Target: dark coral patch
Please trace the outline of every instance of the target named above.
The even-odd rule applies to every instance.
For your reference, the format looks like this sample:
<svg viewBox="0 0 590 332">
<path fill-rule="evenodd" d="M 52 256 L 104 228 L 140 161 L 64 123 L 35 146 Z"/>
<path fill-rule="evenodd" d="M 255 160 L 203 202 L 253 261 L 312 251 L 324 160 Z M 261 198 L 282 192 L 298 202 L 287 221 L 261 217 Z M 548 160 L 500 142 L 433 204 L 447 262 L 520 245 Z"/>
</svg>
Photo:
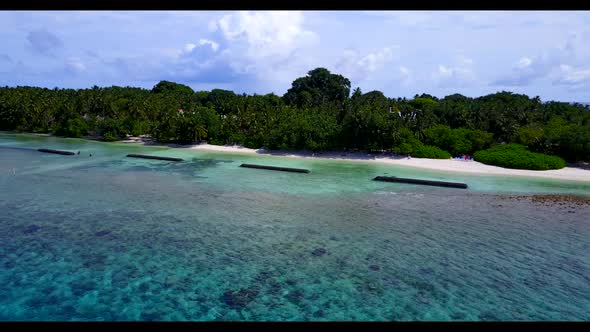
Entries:
<svg viewBox="0 0 590 332">
<path fill-rule="evenodd" d="M 23 230 L 24 235 L 25 234 L 31 234 L 37 232 L 41 227 L 37 225 L 31 225 L 27 227 Z"/>
<path fill-rule="evenodd" d="M 243 288 L 236 292 L 229 290 L 225 292 L 222 297 L 222 301 L 229 306 L 235 309 L 240 309 L 246 306 L 255 299 L 259 292 L 257 288 Z"/>
<path fill-rule="evenodd" d="M 327 252 L 328 251 L 324 248 L 317 248 L 312 251 L 312 255 L 317 257 L 325 255 Z"/>
<path fill-rule="evenodd" d="M 289 301 L 295 304 L 300 304 L 304 298 L 304 294 L 303 292 L 299 290 L 295 290 L 288 293 L 286 297 Z"/>
<path fill-rule="evenodd" d="M 97 233 L 96 231 L 95 236 L 100 237 L 110 234 L 112 232 L 109 230 L 103 230 L 98 232 Z"/>
</svg>

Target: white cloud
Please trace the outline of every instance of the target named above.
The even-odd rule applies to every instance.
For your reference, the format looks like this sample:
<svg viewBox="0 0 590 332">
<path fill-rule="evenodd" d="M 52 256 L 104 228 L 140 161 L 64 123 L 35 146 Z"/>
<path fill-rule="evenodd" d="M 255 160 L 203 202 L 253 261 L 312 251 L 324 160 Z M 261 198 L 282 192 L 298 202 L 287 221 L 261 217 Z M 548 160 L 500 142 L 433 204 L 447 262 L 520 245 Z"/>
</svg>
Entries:
<svg viewBox="0 0 590 332">
<path fill-rule="evenodd" d="M 555 60 L 547 53 L 533 59 L 529 57 L 521 57 L 519 61 L 513 64 L 513 65 L 509 72 L 496 81 L 492 82 L 492 85 L 505 86 L 525 86 L 530 84 L 535 80 L 539 79 L 547 75 L 551 72 L 553 63 Z"/>
<path fill-rule="evenodd" d="M 66 67 L 67 69 L 78 73 L 86 70 L 86 66 L 82 61 L 80 58 L 75 57 L 71 57 L 66 60 Z"/>
<path fill-rule="evenodd" d="M 439 65 L 438 68 L 438 72 L 434 75 L 435 77 L 444 78 L 449 78 L 453 76 L 453 69 L 445 66 L 443 65 Z"/>
<path fill-rule="evenodd" d="M 204 53 L 207 55 L 201 58 L 201 60 L 205 61 L 209 58 L 213 57 L 215 52 L 221 47 L 217 42 L 210 40 L 201 38 L 197 44 L 193 43 L 189 43 L 185 44 L 183 48 L 165 48 L 160 50 L 160 54 L 168 58 L 180 60 L 194 54 L 199 53 Z M 210 49 L 213 52 L 209 52 Z"/>
<path fill-rule="evenodd" d="M 590 80 L 590 69 L 575 69 L 570 66 L 566 65 L 561 65 L 560 68 L 563 74 L 563 82 L 569 83 L 573 83 L 575 84 Z"/>
<path fill-rule="evenodd" d="M 193 51 L 193 49 L 198 45 L 191 43 L 187 43 L 189 44 L 186 44 L 184 48 L 184 52 L 189 52 Z"/>
<path fill-rule="evenodd" d="M 530 58 L 526 57 L 522 57 L 519 61 L 517 65 L 517 68 L 523 69 L 528 67 L 532 64 L 532 60 Z"/>
<path fill-rule="evenodd" d="M 379 69 L 389 62 L 393 60 L 393 53 L 390 47 L 386 47 L 374 53 L 371 53 L 365 56 L 358 61 L 358 64 L 367 68 L 368 71 L 372 73 Z"/>
<path fill-rule="evenodd" d="M 219 48 L 219 44 L 213 41 L 205 39 L 200 39 L 199 44 L 200 45 L 210 45 L 210 46 L 213 51 L 217 51 Z"/>
<path fill-rule="evenodd" d="M 399 48 L 396 46 L 389 46 L 374 51 L 367 54 L 362 54 L 358 49 L 354 50 L 345 50 L 336 65 L 336 70 L 346 76 L 353 81 L 360 82 L 373 79 L 376 74 L 382 73 L 384 68 L 394 60 L 394 49 Z"/>
<path fill-rule="evenodd" d="M 216 21 L 210 21 L 208 24 L 208 29 L 210 32 L 214 32 L 218 30 L 218 26 Z"/>
<path fill-rule="evenodd" d="M 408 76 L 410 74 L 410 70 L 406 67 L 404 66 L 400 66 L 399 69 L 400 73 L 405 76 Z"/>
<path fill-rule="evenodd" d="M 579 77 L 576 70 L 571 68 L 575 65 L 582 66 L 587 63 L 587 59 L 590 54 L 590 49 L 586 46 L 588 41 L 588 35 L 578 32 L 569 35 L 562 44 L 551 49 L 543 50 L 535 57 L 521 57 L 519 61 L 512 67 L 508 73 L 503 75 L 498 79 L 492 83 L 492 85 L 511 86 L 524 86 L 529 85 L 536 80 L 547 79 L 553 78 L 553 83 L 566 85 L 575 77 Z"/>
<path fill-rule="evenodd" d="M 472 59 L 462 55 L 460 55 L 455 58 L 454 64 L 448 65 L 439 64 L 437 69 L 432 73 L 431 78 L 436 85 L 447 87 L 463 87 L 474 82 L 475 80 L 475 76 L 473 68 L 474 62 Z"/>
<path fill-rule="evenodd" d="M 404 66 L 400 66 L 398 70 L 399 70 L 399 76 L 400 80 L 403 85 L 408 85 L 411 81 L 411 74 L 412 74 L 411 70 Z"/>
<path fill-rule="evenodd" d="M 229 41 L 238 42 L 244 42 L 246 45 L 246 56 L 252 59 L 271 57 L 282 57 L 287 56 L 296 49 L 313 44 L 317 38 L 316 34 L 303 28 L 304 17 L 303 12 L 271 11 L 265 12 L 240 12 L 233 14 L 226 15 L 217 21 L 217 25 L 222 32 L 224 37 Z"/>
<path fill-rule="evenodd" d="M 561 64 L 557 72 L 553 81 L 553 85 L 563 85 L 567 86 L 571 89 L 577 89 L 585 87 L 590 84 L 590 68 L 576 68 L 565 64 Z"/>
<path fill-rule="evenodd" d="M 178 58 L 189 56 L 189 55 L 199 53 L 205 53 L 209 56 L 214 56 L 214 53 L 219 49 L 219 45 L 217 42 L 205 39 L 200 39 L 198 44 L 192 43 L 186 43 L 182 49 L 165 49 L 160 51 L 164 54 L 169 57 Z"/>
<path fill-rule="evenodd" d="M 259 80 L 270 85 L 276 84 L 285 85 L 292 82 L 294 77 L 311 69 L 313 58 L 310 54 L 314 51 L 313 46 L 317 45 L 319 38 L 317 34 L 304 28 L 304 13 L 288 11 L 268 11 L 264 12 L 238 12 L 222 16 L 209 26 L 216 26 L 227 47 L 223 50 L 222 55 L 233 71 L 240 74 L 257 76 Z"/>
</svg>

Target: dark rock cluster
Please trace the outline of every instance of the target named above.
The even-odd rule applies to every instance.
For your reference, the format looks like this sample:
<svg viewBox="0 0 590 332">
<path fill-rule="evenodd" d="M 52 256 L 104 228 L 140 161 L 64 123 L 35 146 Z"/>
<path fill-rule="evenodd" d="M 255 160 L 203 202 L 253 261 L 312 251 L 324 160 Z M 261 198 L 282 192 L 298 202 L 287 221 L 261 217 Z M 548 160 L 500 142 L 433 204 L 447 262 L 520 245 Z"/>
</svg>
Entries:
<svg viewBox="0 0 590 332">
<path fill-rule="evenodd" d="M 590 205 L 590 196 L 568 195 L 535 195 L 531 197 L 532 202 L 545 204 L 552 203 L 567 203 L 575 205 Z"/>
<path fill-rule="evenodd" d="M 565 194 L 543 194 L 541 195 L 530 195 L 532 196 L 521 195 L 505 196 L 504 198 L 509 200 L 518 201 L 528 201 L 533 203 L 539 205 L 550 207 L 555 207 L 567 210 L 568 213 L 574 213 L 577 211 L 573 210 L 577 207 L 590 206 L 590 196 L 573 195 Z"/>
<path fill-rule="evenodd" d="M 317 248 L 312 251 L 312 255 L 317 257 L 325 255 L 327 252 L 328 251 L 324 248 Z"/>
<path fill-rule="evenodd" d="M 258 294 L 259 294 L 259 290 L 254 287 L 249 288 L 243 288 L 236 292 L 231 290 L 225 291 L 222 297 L 222 301 L 229 306 L 235 309 L 240 309 L 246 306 L 255 299 Z"/>
<path fill-rule="evenodd" d="M 545 195 L 534 195 L 530 196 L 522 195 L 521 196 L 517 195 L 506 196 L 505 198 L 507 199 L 519 201 L 532 201 L 530 202 L 546 205 L 566 205 L 566 204 L 579 206 L 584 205 L 590 205 L 590 196 L 573 195 L 561 194 L 547 194 Z"/>
<path fill-rule="evenodd" d="M 28 226 L 24 229 L 23 233 L 26 234 L 31 234 L 37 232 L 41 227 L 33 224 L 33 225 Z"/>
<path fill-rule="evenodd" d="M 286 297 L 289 301 L 295 304 L 299 304 L 303 301 L 304 297 L 304 293 L 302 291 L 298 290 L 294 290 L 294 291 L 289 292 Z"/>
<path fill-rule="evenodd" d="M 112 232 L 109 230 L 103 230 L 98 232 L 97 233 L 96 231 L 95 236 L 100 237 L 110 234 Z"/>
<path fill-rule="evenodd" d="M 370 265 L 369 268 L 370 270 L 375 271 L 379 271 L 380 269 L 379 265 Z"/>
</svg>

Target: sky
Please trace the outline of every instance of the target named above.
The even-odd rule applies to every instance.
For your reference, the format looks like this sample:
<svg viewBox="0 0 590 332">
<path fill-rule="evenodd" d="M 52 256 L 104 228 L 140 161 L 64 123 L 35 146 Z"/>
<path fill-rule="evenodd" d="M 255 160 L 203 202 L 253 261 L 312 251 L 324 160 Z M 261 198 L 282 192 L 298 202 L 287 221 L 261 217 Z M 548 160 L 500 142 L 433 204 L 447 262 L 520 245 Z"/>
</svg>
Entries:
<svg viewBox="0 0 590 332">
<path fill-rule="evenodd" d="M 475 97 L 505 90 L 539 97 L 543 100 L 590 102 L 590 11 L 261 11 L 257 12 L 185 11 L 1 11 L 0 17 L 0 86 L 32 86 L 70 88 L 88 88 L 94 86 L 129 86 L 151 88 L 162 79 L 188 85 L 195 90 L 229 89 L 239 93 L 284 95 L 294 79 L 319 66 L 351 79 L 352 88 L 360 87 L 363 92 L 379 90 L 389 97 L 412 97 L 417 94 L 427 93 L 439 97 L 457 93 Z"/>
</svg>

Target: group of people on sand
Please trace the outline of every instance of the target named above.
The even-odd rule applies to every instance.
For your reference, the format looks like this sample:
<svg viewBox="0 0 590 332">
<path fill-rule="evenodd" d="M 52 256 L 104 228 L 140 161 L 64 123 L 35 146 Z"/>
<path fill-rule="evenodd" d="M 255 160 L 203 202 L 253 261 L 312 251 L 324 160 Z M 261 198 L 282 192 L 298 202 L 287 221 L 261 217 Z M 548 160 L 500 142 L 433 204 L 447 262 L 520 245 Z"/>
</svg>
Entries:
<svg viewBox="0 0 590 332">
<path fill-rule="evenodd" d="M 455 160 L 472 161 L 473 159 L 473 157 L 466 154 L 465 153 L 462 157 L 458 157 L 452 158 Z"/>
</svg>

